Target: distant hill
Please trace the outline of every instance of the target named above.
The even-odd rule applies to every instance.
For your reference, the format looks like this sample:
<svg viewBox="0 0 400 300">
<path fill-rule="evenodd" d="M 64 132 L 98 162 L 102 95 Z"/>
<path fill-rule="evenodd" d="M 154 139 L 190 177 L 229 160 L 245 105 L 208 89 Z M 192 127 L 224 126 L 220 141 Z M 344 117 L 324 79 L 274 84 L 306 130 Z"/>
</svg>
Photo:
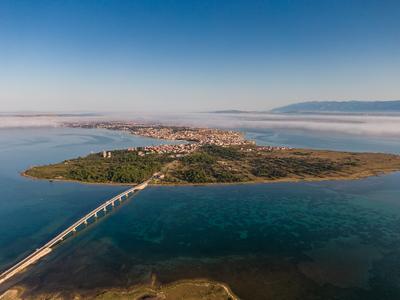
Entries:
<svg viewBox="0 0 400 300">
<path fill-rule="evenodd" d="M 208 113 L 225 114 L 235 114 L 250 113 L 249 111 L 237 110 L 232 109 L 230 110 L 219 110 L 207 112 Z"/>
<path fill-rule="evenodd" d="M 276 113 L 333 113 L 337 112 L 344 113 L 400 113 L 400 100 L 396 100 L 394 101 L 316 101 L 297 103 L 277 108 L 272 110 L 271 112 Z"/>
</svg>

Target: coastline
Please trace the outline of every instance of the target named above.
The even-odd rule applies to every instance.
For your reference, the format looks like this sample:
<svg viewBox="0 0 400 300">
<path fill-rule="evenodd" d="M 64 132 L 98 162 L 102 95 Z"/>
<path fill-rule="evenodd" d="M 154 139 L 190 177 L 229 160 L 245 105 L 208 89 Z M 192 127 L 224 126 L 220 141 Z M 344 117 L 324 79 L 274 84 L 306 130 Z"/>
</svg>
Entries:
<svg viewBox="0 0 400 300">
<path fill-rule="evenodd" d="M 59 182 L 63 182 L 76 183 L 88 185 L 95 185 L 114 186 L 130 186 L 140 184 L 138 183 L 128 183 L 108 182 L 103 183 L 101 182 L 89 182 L 77 180 L 69 179 L 48 179 L 35 177 L 27 174 L 26 173 L 27 170 L 23 170 L 25 171 L 19 172 L 20 176 L 36 181 L 40 181 Z"/>
<path fill-rule="evenodd" d="M 202 186 L 231 185 L 254 184 L 280 183 L 303 182 L 335 181 L 346 180 L 358 180 L 370 177 L 384 175 L 400 171 L 400 167 L 397 168 L 386 165 L 381 169 L 378 168 L 374 169 L 355 170 L 345 171 L 341 174 L 337 174 L 317 177 L 313 176 L 295 177 L 291 177 L 271 179 L 265 179 L 259 178 L 246 181 L 228 182 L 200 182 L 196 183 L 184 182 L 163 182 L 149 183 L 150 186 Z M 111 123 L 111 127 L 83 127 L 80 125 L 67 123 L 62 126 L 74 128 L 96 129 L 100 128 L 109 131 L 123 132 L 131 135 L 159 140 L 179 141 L 189 143 L 199 143 L 199 141 L 192 141 L 185 137 L 172 138 L 167 136 L 163 137 L 148 134 L 138 131 L 128 131 L 115 127 Z M 27 169 L 20 173 L 22 176 L 36 180 L 47 180 L 57 182 L 71 182 L 83 184 L 113 186 L 130 186 L 140 184 L 137 182 L 130 182 L 126 183 L 114 182 L 98 182 L 58 178 L 49 178 L 49 179 L 31 176 L 25 173 L 30 169 Z M 393 153 L 363 152 L 356 152 L 329 150 L 325 150 L 302 148 L 289 148 L 289 150 L 302 151 L 329 152 L 334 154 L 338 153 L 339 154 L 364 155 L 369 154 L 374 155 L 378 154 L 389 155 L 397 155 Z M 241 136 L 242 136 L 244 142 L 257 144 L 254 141 L 247 140 L 242 132 L 235 132 Z M 187 127 L 193 130 L 216 130 L 211 128 L 195 128 Z M 167 128 L 174 128 L 175 126 L 156 125 Z M 230 132 L 225 130 L 215 129 L 224 132 Z M 146 126 L 151 128 L 151 124 Z"/>
<path fill-rule="evenodd" d="M 220 186 L 243 185 L 259 184 L 282 183 L 292 183 L 311 182 L 334 181 L 339 181 L 358 180 L 365 179 L 371 177 L 375 177 L 382 176 L 398 172 L 400 172 L 400 169 L 394 169 L 390 170 L 384 170 L 377 172 L 364 172 L 367 174 L 350 174 L 350 176 L 317 177 L 303 178 L 285 178 L 262 180 L 257 180 L 237 182 L 223 182 L 189 183 L 181 182 L 183 183 L 164 182 L 166 183 L 149 183 L 148 186 L 171 186 L 169 187 L 177 186 L 175 187 L 184 186 Z M 48 179 L 36 177 L 26 174 L 26 170 L 18 173 L 23 177 L 33 180 L 55 182 L 63 182 L 76 183 L 88 185 L 118 186 L 133 186 L 141 183 L 129 183 L 107 182 L 91 182 L 69 179 Z"/>
<path fill-rule="evenodd" d="M 360 180 L 360 186 L 363 187 L 367 186 L 369 182 L 375 182 L 373 175 L 374 176 L 382 176 L 382 179 L 377 180 L 378 182 L 395 181 L 399 174 L 398 170 L 391 170 L 388 167 L 387 170 L 380 172 L 369 172 L 372 174 L 365 174 L 368 172 L 360 172 L 362 175 L 354 175 L 350 173 L 346 175 L 326 178 L 322 176 L 319 178 L 288 178 L 272 180 L 259 180 L 240 182 L 232 182 L 226 183 L 222 182 L 206 183 L 155 183 L 150 184 L 155 186 L 153 191 L 149 190 L 149 194 L 152 194 L 157 191 L 172 192 L 180 190 L 197 191 L 205 192 L 206 191 L 219 191 L 231 190 L 236 191 L 241 188 L 241 185 L 256 184 L 255 186 L 248 186 L 249 195 L 252 195 L 257 190 L 265 191 L 268 198 L 271 190 L 275 190 L 275 186 L 279 190 L 283 189 L 286 193 L 290 190 L 297 192 L 297 187 L 304 188 L 302 187 L 323 189 L 327 186 L 329 187 L 336 186 L 336 184 L 333 180 L 343 181 L 337 183 L 340 185 L 346 185 L 345 181 L 351 180 Z M 51 179 L 54 181 L 54 185 L 48 183 L 42 182 L 42 185 L 54 189 L 58 187 L 78 188 L 82 184 L 96 185 L 103 186 L 121 186 L 120 188 L 114 187 L 117 189 L 125 189 L 122 186 L 126 186 L 137 183 L 132 183 L 96 182 L 86 182 L 78 180 L 58 179 Z M 22 176 L 27 178 L 27 180 L 21 178 L 20 181 L 27 183 L 31 182 L 31 185 L 36 185 L 33 180 L 44 180 L 27 174 L 21 168 L 19 171 L 15 170 L 13 174 L 18 173 Z M 87 292 L 93 293 L 98 292 L 118 292 L 126 294 L 126 290 L 119 288 L 116 286 L 110 286 L 110 289 L 102 291 L 100 289 Z M 172 186 L 204 186 L 202 188 L 196 189 L 188 187 L 189 188 L 175 189 Z M 230 285 L 236 291 L 241 295 L 236 288 L 235 284 L 228 280 L 225 282 Z M 184 281 L 190 276 L 185 276 L 187 274 L 176 279 Z M 318 182 L 321 181 L 333 181 L 331 182 L 319 184 L 311 182 Z M 395 176 L 387 177 L 384 175 L 396 172 Z M 156 186 L 171 186 L 163 189 L 158 189 Z M 275 185 L 267 186 L 266 183 L 282 183 Z M 55 182 L 66 182 L 66 184 L 58 184 Z M 372 181 L 364 179 L 371 177 Z M 287 184 L 292 183 L 302 183 L 300 184 Z M 358 183 L 353 182 L 357 187 Z M 67 182 L 71 182 L 73 184 L 67 184 Z M 134 287 L 128 285 L 127 288 Z M 208 275 L 204 274 L 206 279 Z M 145 194 L 141 195 L 140 197 L 145 196 Z M 4 299 L 1 296 L 0 294 L 0 299 Z M 74 183 L 78 183 L 79 185 L 75 185 Z M 226 278 L 222 278 L 223 282 Z M 350 181 L 349 184 L 354 184 Z M 210 185 L 210 188 L 205 187 Z M 96 190 L 95 186 L 92 187 Z M 244 189 L 247 186 L 243 186 Z M 172 285 L 175 282 L 171 282 Z M 26 295 L 29 295 L 27 291 Z M 226 187 L 225 185 L 230 185 Z"/>
<path fill-rule="evenodd" d="M 98 300 L 116 299 L 129 297 L 129 299 L 135 300 L 148 299 L 159 299 L 160 295 L 164 299 L 175 299 L 175 297 L 180 296 L 179 298 L 187 296 L 186 294 L 192 294 L 190 299 L 197 300 L 206 299 L 220 299 L 221 294 L 228 297 L 228 299 L 235 300 L 241 300 L 234 293 L 228 285 L 224 283 L 204 278 L 197 279 L 184 279 L 165 284 L 158 284 L 154 281 L 148 285 L 137 285 L 126 289 L 116 288 L 112 288 L 102 291 L 92 298 Z M 172 290 L 173 295 L 169 294 Z"/>
<path fill-rule="evenodd" d="M 233 300 L 241 300 L 232 290 L 228 284 L 221 282 L 205 278 L 191 279 L 183 279 L 165 284 L 156 283 L 156 278 L 153 278 L 152 282 L 148 284 L 141 284 L 132 286 L 125 288 L 109 287 L 111 288 L 88 291 L 84 294 L 77 292 L 72 292 L 70 296 L 75 299 L 80 299 L 87 298 L 95 300 L 128 299 L 136 300 L 147 299 L 161 299 L 172 300 L 177 298 L 182 299 L 190 293 L 191 299 L 196 300 L 210 299 L 211 300 L 221 299 L 222 297 Z M 35 294 L 31 296 L 24 295 L 30 291 L 24 286 L 16 285 L 0 294 L 0 300 L 7 300 L 38 299 L 59 299 L 59 292 L 55 292 L 42 294 Z"/>
</svg>

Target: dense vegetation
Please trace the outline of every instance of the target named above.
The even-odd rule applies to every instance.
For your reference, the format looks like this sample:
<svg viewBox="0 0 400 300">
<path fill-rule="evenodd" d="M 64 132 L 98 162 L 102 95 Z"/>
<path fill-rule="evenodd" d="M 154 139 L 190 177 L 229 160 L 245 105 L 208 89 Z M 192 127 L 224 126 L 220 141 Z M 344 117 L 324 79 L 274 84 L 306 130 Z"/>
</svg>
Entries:
<svg viewBox="0 0 400 300">
<path fill-rule="evenodd" d="M 354 153 L 297 149 L 289 150 L 275 150 L 271 151 L 260 149 L 254 146 L 243 147 L 222 147 L 211 145 L 205 145 L 194 152 L 179 158 L 166 154 L 148 154 L 140 157 L 136 151 L 112 151 L 112 158 L 103 158 L 102 154 L 91 154 L 85 157 L 69 160 L 56 164 L 31 168 L 24 173 L 37 178 L 75 180 L 87 182 L 136 183 L 146 180 L 155 172 L 162 171 L 166 176 L 160 183 L 228 183 L 258 181 L 342 178 L 357 178 L 400 169 L 400 161 L 399 156 L 386 154 L 370 153 Z"/>
<path fill-rule="evenodd" d="M 290 176 L 295 176 L 300 178 L 306 176 L 322 176 L 328 173 L 341 171 L 351 164 L 356 164 L 355 160 L 349 158 L 337 162 L 329 159 L 310 156 L 310 152 L 292 151 L 259 151 L 254 148 L 249 151 L 242 151 L 238 148 L 232 147 L 204 146 L 197 152 L 184 157 L 181 161 L 179 167 L 169 174 L 168 180 L 176 182 L 182 181 L 192 183 L 234 182 L 242 182 L 251 181 L 257 179 L 265 179 L 270 180 L 284 178 Z"/>
<path fill-rule="evenodd" d="M 172 159 L 165 155 L 158 155 L 152 154 L 141 157 L 134 151 L 121 151 L 112 151 L 112 158 L 103 158 L 102 153 L 91 154 L 85 157 L 65 161 L 61 163 L 46 166 L 36 167 L 28 170 L 25 174 L 36 177 L 51 179 L 62 179 L 75 180 L 89 182 L 105 182 L 128 183 L 137 183 L 146 180 L 155 172 L 159 171 L 165 163 Z"/>
<path fill-rule="evenodd" d="M 224 160 L 238 160 L 243 156 L 237 149 L 222 147 L 212 145 L 208 145 L 202 147 L 199 151 L 191 154 L 185 157 L 181 160 L 181 168 L 175 172 L 173 178 L 169 177 L 168 179 L 175 181 L 183 181 L 193 183 L 222 182 L 232 182 L 247 181 L 247 178 L 238 172 L 225 168 L 219 166 L 219 161 Z"/>
<path fill-rule="evenodd" d="M 283 157 L 281 158 L 263 158 L 265 159 L 259 158 L 254 159 L 251 161 L 252 169 L 252 174 L 258 177 L 263 177 L 272 179 L 275 178 L 279 178 L 287 176 L 289 174 L 293 174 L 301 176 L 308 175 L 313 175 L 317 176 L 323 174 L 327 172 L 333 172 L 338 171 L 342 168 L 340 165 L 334 162 L 324 159 L 314 159 L 312 160 L 303 158 Z"/>
<path fill-rule="evenodd" d="M 181 183 L 216 183 L 278 180 L 283 179 L 295 179 L 344 178 L 370 175 L 382 171 L 400 168 L 400 160 L 398 156 L 372 153 L 354 153 L 297 149 L 291 150 L 262 150 L 251 146 L 244 149 L 237 147 L 204 146 L 196 152 L 185 157 L 168 172 L 166 180 L 170 182 Z"/>
</svg>

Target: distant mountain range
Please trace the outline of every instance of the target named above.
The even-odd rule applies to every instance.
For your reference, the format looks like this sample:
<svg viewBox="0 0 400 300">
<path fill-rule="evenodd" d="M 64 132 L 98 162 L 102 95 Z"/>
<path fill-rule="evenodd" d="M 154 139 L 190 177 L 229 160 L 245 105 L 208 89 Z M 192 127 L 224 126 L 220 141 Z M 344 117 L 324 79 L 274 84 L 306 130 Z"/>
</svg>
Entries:
<svg viewBox="0 0 400 300">
<path fill-rule="evenodd" d="M 396 114 L 400 113 L 400 100 L 394 100 L 392 101 L 311 101 L 292 104 L 276 108 L 269 111 L 252 111 L 236 110 L 232 109 L 228 110 L 222 110 L 212 111 L 208 113 L 225 114 L 235 114 L 258 113 L 262 114 L 264 113 L 268 114 L 273 113 L 318 113 L 322 114 L 337 113 L 360 114 L 366 113 L 387 114 L 391 113 Z"/>
<path fill-rule="evenodd" d="M 277 108 L 270 111 L 273 113 L 400 113 L 400 100 L 396 100 L 394 101 L 316 101 L 297 103 Z"/>
</svg>

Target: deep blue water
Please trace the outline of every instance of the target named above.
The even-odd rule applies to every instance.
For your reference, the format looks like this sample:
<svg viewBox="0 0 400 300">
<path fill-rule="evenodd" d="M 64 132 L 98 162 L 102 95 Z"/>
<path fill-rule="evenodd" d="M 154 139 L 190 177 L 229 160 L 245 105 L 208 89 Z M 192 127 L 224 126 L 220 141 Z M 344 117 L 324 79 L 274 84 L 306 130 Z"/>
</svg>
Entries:
<svg viewBox="0 0 400 300">
<path fill-rule="evenodd" d="M 148 281 L 154 273 L 162 284 L 185 278 L 209 278 L 228 283 L 242 299 L 400 299 L 400 172 L 390 175 L 354 181 L 332 181 L 313 183 L 284 183 L 220 186 L 176 187 L 152 187 L 143 191 L 97 223 L 62 244 L 40 263 L 18 278 L 19 282 L 36 291 L 78 291 L 83 292 L 97 288 L 124 287 Z M 38 246 L 49 237 L 97 204 L 124 188 L 29 180 L 19 176 L 18 172 L 30 165 L 52 162 L 94 151 L 158 142 L 153 140 L 123 135 L 113 132 L 76 129 L 17 129 L 0 131 L 1 144 L 0 199 L 0 265 L 4 267 Z M 247 134 L 263 144 L 285 143 L 290 146 L 328 148 L 363 151 L 399 152 L 396 141 L 374 138 L 363 139 L 336 135 L 333 143 L 320 145 L 321 141 L 330 141 L 328 137 L 290 132 L 252 131 Z"/>
</svg>

